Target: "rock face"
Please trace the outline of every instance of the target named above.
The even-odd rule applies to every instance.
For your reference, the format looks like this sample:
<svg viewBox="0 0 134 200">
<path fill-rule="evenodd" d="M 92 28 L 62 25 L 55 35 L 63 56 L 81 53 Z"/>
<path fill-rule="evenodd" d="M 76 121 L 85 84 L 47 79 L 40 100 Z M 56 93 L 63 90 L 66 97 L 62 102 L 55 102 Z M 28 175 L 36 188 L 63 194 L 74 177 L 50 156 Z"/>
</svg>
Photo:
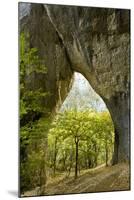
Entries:
<svg viewBox="0 0 134 200">
<path fill-rule="evenodd" d="M 55 108 L 59 108 L 64 100 L 70 89 L 72 82 L 73 73 L 76 71 L 84 75 L 94 89 L 102 98 L 106 104 L 111 114 L 115 128 L 115 144 L 114 163 L 129 160 L 129 145 L 130 139 L 129 134 L 129 94 L 130 76 L 129 72 L 130 68 L 130 11 L 121 9 L 80 7 L 70 6 L 49 5 L 37 4 L 31 4 L 28 10 L 29 15 L 21 16 L 20 27 L 21 31 L 28 31 L 30 35 L 30 40 L 31 46 L 39 49 L 39 55 L 48 69 L 47 75 L 40 80 L 40 84 L 54 96 L 48 97 L 45 103 L 49 107 L 51 111 L 55 111 Z M 38 77 L 31 80 L 35 82 Z"/>
<path fill-rule="evenodd" d="M 29 88 L 34 87 L 42 87 L 45 91 L 50 93 L 51 95 L 45 98 L 44 107 L 47 107 L 51 112 L 55 112 L 62 104 L 72 85 L 73 75 L 73 71 L 71 68 L 70 62 L 67 57 L 65 48 L 62 44 L 60 39 L 51 22 L 47 15 L 46 10 L 43 5 L 38 4 L 34 4 L 30 5 L 26 3 L 22 3 L 24 9 L 20 9 L 20 18 L 21 16 L 20 25 L 20 32 L 28 32 L 30 36 L 30 46 L 38 49 L 39 57 L 42 62 L 47 69 L 47 75 L 42 75 L 41 77 L 36 74 L 36 76 L 29 77 L 26 81 Z M 26 11 L 27 9 L 27 17 L 26 15 Z M 27 5 L 28 7 L 26 10 Z M 21 8 L 21 2 L 20 5 Z"/>
</svg>

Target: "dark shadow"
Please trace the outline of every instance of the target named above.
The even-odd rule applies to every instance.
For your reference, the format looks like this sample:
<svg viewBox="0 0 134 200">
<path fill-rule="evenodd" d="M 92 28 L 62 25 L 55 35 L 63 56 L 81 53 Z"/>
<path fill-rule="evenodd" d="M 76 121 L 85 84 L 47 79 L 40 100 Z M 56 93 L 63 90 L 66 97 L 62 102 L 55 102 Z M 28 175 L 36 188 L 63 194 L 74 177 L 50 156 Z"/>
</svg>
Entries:
<svg viewBox="0 0 134 200">
<path fill-rule="evenodd" d="M 12 190 L 7 192 L 13 196 L 18 197 L 18 191 Z"/>
</svg>

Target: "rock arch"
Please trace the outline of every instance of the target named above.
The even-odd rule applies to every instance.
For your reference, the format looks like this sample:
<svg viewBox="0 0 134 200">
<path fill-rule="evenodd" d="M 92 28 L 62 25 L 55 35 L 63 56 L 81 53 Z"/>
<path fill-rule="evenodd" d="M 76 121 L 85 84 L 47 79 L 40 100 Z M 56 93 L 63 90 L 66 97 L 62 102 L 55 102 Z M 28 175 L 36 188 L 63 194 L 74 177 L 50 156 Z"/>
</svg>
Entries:
<svg viewBox="0 0 134 200">
<path fill-rule="evenodd" d="M 28 84 L 36 81 L 54 96 L 48 97 L 43 104 L 50 108 L 51 112 L 55 112 L 56 109 L 60 107 L 71 87 L 73 78 L 74 71 L 79 72 L 84 75 L 94 89 L 102 98 L 106 104 L 111 114 L 115 128 L 115 151 L 113 161 L 115 163 L 129 160 L 130 154 L 130 147 L 129 112 L 130 107 L 129 103 L 130 89 L 129 87 L 130 83 L 130 27 L 130 11 L 128 10 L 107 8 L 98 8 L 66 6 L 35 4 L 30 4 L 27 14 L 23 15 L 21 10 L 20 31 L 28 31 L 30 35 L 30 45 L 39 49 L 39 55 L 48 69 L 47 76 L 41 77 L 29 77 Z M 24 7 L 27 7 L 26 2 Z"/>
</svg>

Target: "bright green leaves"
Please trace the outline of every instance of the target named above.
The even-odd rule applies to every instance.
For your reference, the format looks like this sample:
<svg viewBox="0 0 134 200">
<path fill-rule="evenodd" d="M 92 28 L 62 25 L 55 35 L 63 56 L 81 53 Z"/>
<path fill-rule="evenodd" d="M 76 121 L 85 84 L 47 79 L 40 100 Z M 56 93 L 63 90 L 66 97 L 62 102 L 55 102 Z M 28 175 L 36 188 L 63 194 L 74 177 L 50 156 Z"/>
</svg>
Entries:
<svg viewBox="0 0 134 200">
<path fill-rule="evenodd" d="M 43 186 L 40 184 L 45 184 L 46 178 L 46 174 L 45 167 L 47 162 L 46 158 L 47 146 L 47 138 L 48 130 L 50 126 L 52 120 L 49 118 L 46 119 L 42 118 L 40 120 L 30 123 L 22 127 L 21 126 L 20 137 L 20 168 L 21 186 L 21 190 L 23 191 L 31 189 L 38 186 Z"/>
<path fill-rule="evenodd" d="M 34 121 L 34 117 L 41 113 L 42 114 L 48 114 L 48 110 L 45 107 L 43 103 L 45 100 L 46 96 L 51 95 L 45 91 L 45 86 L 37 83 L 39 77 L 44 77 L 47 72 L 47 70 L 42 60 L 40 59 L 38 49 L 30 47 L 30 37 L 28 33 L 21 33 L 20 38 L 20 75 L 20 127 L 20 166 L 21 188 L 21 192 L 28 190 L 37 186 L 41 186 L 41 182 L 45 185 L 45 168 L 46 160 L 45 158 L 46 154 L 47 138 L 47 134 L 50 124 L 51 119 L 47 118 L 38 118 Z M 21 123 L 22 120 L 25 123 Z"/>
<path fill-rule="evenodd" d="M 22 119 L 27 113 L 31 112 L 35 112 L 39 113 L 46 112 L 46 110 L 44 107 L 43 103 L 42 103 L 44 98 L 49 94 L 44 91 L 44 88 L 36 86 L 36 81 L 34 84 L 31 89 L 27 85 L 27 81 L 30 80 L 38 75 L 43 75 L 47 73 L 47 70 L 43 63 L 43 61 L 39 58 L 38 51 L 36 48 L 30 48 L 29 40 L 29 36 L 30 37 L 28 33 L 21 33 L 20 38 L 20 119 Z M 33 84 L 31 81 L 31 85 Z"/>
<path fill-rule="evenodd" d="M 113 150 L 114 134 L 114 130 L 112 121 L 109 113 L 107 112 L 96 112 L 92 110 L 87 111 L 83 111 L 69 110 L 71 111 L 66 111 L 62 113 L 59 113 L 52 125 L 52 127 L 49 132 L 48 139 L 48 153 L 49 151 L 53 152 L 54 150 L 54 145 L 55 137 L 59 138 L 58 139 L 58 143 L 57 144 L 58 148 L 57 163 L 64 159 L 65 154 L 67 154 L 66 164 L 68 167 L 69 158 L 71 150 L 72 148 L 73 156 L 73 166 L 75 162 L 75 141 L 79 143 L 78 145 L 79 161 L 79 162 L 83 162 L 83 167 L 85 162 L 86 164 L 86 159 L 91 162 L 92 167 L 105 162 L 105 152 L 108 151 L 108 157 L 109 161 L 112 157 Z"/>
<path fill-rule="evenodd" d="M 51 128 L 49 134 L 57 134 L 59 138 L 60 137 L 63 137 L 64 139 L 71 136 L 78 136 L 82 139 L 80 140 L 87 140 L 88 138 L 91 140 L 98 140 L 105 139 L 105 137 L 110 139 L 113 138 L 113 131 L 114 133 L 113 124 L 110 115 L 106 112 L 100 112 L 100 113 L 92 111 L 79 111 L 71 110 L 69 111 L 65 111 L 64 113 L 60 113 L 53 123 Z"/>
<path fill-rule="evenodd" d="M 43 63 L 43 62 L 39 57 L 38 53 L 38 49 L 36 48 L 31 48 L 29 43 L 28 40 L 29 42 L 29 37 L 30 37 L 28 33 L 21 33 L 20 38 L 20 75 L 24 75 L 25 72 L 27 76 L 28 75 L 29 75 L 34 72 L 39 73 L 41 73 L 46 74 L 47 70 Z"/>
</svg>

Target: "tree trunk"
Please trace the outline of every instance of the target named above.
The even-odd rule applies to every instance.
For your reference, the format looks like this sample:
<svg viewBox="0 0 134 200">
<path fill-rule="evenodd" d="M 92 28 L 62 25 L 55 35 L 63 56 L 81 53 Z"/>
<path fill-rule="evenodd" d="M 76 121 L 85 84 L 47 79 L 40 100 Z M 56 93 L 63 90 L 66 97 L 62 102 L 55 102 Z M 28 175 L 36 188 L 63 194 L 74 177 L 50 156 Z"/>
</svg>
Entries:
<svg viewBox="0 0 134 200">
<path fill-rule="evenodd" d="M 69 165 L 68 174 L 67 176 L 69 176 L 73 165 L 73 144 L 72 147 L 70 151 Z"/>
<path fill-rule="evenodd" d="M 57 138 L 55 139 L 54 152 L 54 156 L 53 169 L 53 173 L 55 177 L 56 170 L 56 166 L 57 152 Z"/>
<path fill-rule="evenodd" d="M 108 147 L 107 140 L 106 138 L 105 149 L 105 155 L 106 167 L 108 166 Z"/>
<path fill-rule="evenodd" d="M 66 171 L 66 158 L 63 158 L 63 170 Z"/>
<path fill-rule="evenodd" d="M 40 169 L 40 178 L 39 176 L 40 181 L 38 195 L 44 195 L 45 190 L 46 178 L 46 173 L 45 162 L 41 163 L 41 165 L 39 171 Z"/>
<path fill-rule="evenodd" d="M 67 153 L 65 151 L 63 154 L 63 170 L 66 171 L 67 169 L 66 163 L 67 157 Z"/>
<path fill-rule="evenodd" d="M 70 175 L 72 167 L 72 163 L 70 163 L 68 171 L 68 173 L 67 177 Z"/>
<path fill-rule="evenodd" d="M 75 163 L 75 180 L 78 176 L 78 147 L 79 141 L 77 137 L 75 137 L 75 144 L 76 150 Z"/>
<path fill-rule="evenodd" d="M 129 103 L 129 95 L 128 95 L 124 93 L 118 93 L 117 95 L 113 97 L 107 102 L 105 101 L 110 112 L 114 123 L 115 131 L 115 140 L 114 149 L 113 160 L 113 164 L 115 164 L 119 162 L 129 162 L 130 156 L 130 122 Z"/>
<path fill-rule="evenodd" d="M 88 167 L 86 168 L 90 169 L 91 167 L 91 162 L 92 164 L 90 156 L 88 156 Z"/>
<path fill-rule="evenodd" d="M 98 161 L 98 156 L 97 145 L 98 144 L 94 143 L 94 147 L 95 155 L 94 165 L 95 167 L 99 164 L 97 163 Z"/>
</svg>

